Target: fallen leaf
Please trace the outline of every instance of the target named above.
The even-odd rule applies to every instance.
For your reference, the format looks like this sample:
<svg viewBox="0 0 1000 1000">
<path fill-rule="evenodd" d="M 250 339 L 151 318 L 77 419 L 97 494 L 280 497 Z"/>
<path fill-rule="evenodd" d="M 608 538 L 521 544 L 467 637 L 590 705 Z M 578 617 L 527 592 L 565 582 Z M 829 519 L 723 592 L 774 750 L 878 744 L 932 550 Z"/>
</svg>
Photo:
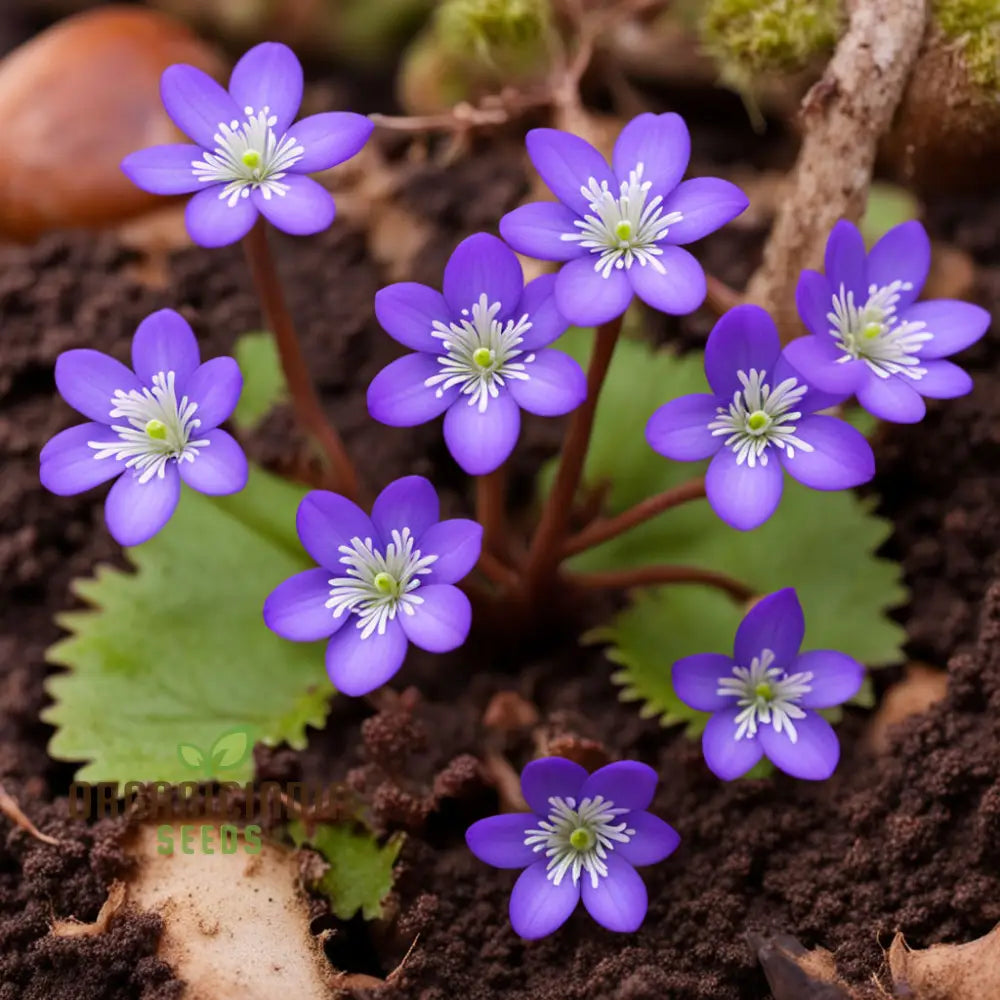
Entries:
<svg viewBox="0 0 1000 1000">
<path fill-rule="evenodd" d="M 837 976 L 833 954 L 827 950 L 819 947 L 809 951 L 793 936 L 782 934 L 767 936 L 751 933 L 746 938 L 757 955 L 774 996 L 774 1000 L 857 1000 L 857 995 Z"/>
<path fill-rule="evenodd" d="M 911 662 L 906 665 L 904 677 L 885 692 L 878 709 L 871 719 L 868 735 L 872 746 L 880 754 L 888 748 L 890 740 L 890 729 L 911 716 L 924 712 L 945 695 L 947 687 L 947 674 L 918 662 Z"/>
<path fill-rule="evenodd" d="M 912 950 L 906 945 L 902 934 L 897 933 L 889 950 L 889 964 L 897 996 L 922 1000 L 996 1000 L 1000 995 L 1000 924 L 984 936 L 965 944 L 937 944 L 923 950 Z"/>
</svg>

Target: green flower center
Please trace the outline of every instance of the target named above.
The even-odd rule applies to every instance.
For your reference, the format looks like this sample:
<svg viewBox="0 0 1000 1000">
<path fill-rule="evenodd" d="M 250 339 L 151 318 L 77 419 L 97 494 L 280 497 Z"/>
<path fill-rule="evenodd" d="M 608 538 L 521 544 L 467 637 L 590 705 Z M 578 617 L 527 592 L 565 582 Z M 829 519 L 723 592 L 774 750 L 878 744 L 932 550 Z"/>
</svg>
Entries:
<svg viewBox="0 0 1000 1000">
<path fill-rule="evenodd" d="M 166 440 L 168 431 L 167 426 L 163 421 L 154 418 L 147 421 L 145 428 L 145 432 L 148 437 L 152 439 L 161 441 Z"/>
<path fill-rule="evenodd" d="M 772 418 L 767 413 L 762 410 L 756 410 L 748 416 L 746 422 L 747 430 L 753 434 L 759 434 L 766 430 L 772 422 Z"/>
<path fill-rule="evenodd" d="M 616 224 L 614 228 L 614 232 L 617 239 L 623 243 L 627 243 L 631 238 L 633 234 L 633 226 L 630 220 L 623 219 Z"/>
<path fill-rule="evenodd" d="M 491 366 L 494 360 L 494 351 L 486 347 L 479 347 L 473 351 L 472 358 L 475 364 L 481 368 L 485 369 Z"/>
<path fill-rule="evenodd" d="M 568 839 L 572 847 L 579 851 L 586 851 L 593 847 L 596 842 L 596 838 L 592 831 L 585 827 L 577 827 L 570 835 Z"/>
<path fill-rule="evenodd" d="M 871 320 L 864 325 L 862 332 L 863 339 L 872 340 L 878 338 L 884 330 L 884 322 L 880 320 Z"/>
<path fill-rule="evenodd" d="M 762 682 L 755 685 L 754 692 L 758 698 L 771 699 L 773 695 L 772 686 L 769 682 Z"/>
<path fill-rule="evenodd" d="M 373 582 L 376 589 L 384 594 L 391 594 L 395 592 L 397 588 L 397 582 L 393 576 L 387 572 L 380 572 L 375 575 Z"/>
<path fill-rule="evenodd" d="M 260 166 L 262 159 L 260 152 L 253 149 L 248 149 L 242 153 L 241 160 L 245 166 L 252 170 Z"/>
</svg>

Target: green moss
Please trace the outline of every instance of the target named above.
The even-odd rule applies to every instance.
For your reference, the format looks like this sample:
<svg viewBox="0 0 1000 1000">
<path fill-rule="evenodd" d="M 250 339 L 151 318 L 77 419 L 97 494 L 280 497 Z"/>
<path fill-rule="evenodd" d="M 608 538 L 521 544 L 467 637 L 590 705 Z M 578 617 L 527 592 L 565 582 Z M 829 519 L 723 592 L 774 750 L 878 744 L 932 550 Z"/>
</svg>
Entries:
<svg viewBox="0 0 1000 1000">
<path fill-rule="evenodd" d="M 1000 89 L 1000 0 L 934 0 L 933 9 L 934 17 L 947 37 L 961 44 L 970 76 L 974 83 L 988 90 L 995 91 Z"/>
<path fill-rule="evenodd" d="M 483 58 L 492 59 L 498 56 L 514 56 L 534 53 L 542 39 L 548 22 L 548 0 L 443 0 L 437 12 L 436 25 L 438 35 L 445 47 L 453 52 L 467 54 L 471 51 Z"/>
</svg>

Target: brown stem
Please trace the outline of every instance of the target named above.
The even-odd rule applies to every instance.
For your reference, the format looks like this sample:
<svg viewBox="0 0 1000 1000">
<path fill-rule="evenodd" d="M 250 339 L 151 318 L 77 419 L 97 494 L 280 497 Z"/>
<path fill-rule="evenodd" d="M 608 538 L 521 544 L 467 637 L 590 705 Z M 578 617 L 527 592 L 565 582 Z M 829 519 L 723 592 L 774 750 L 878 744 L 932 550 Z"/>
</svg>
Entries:
<svg viewBox="0 0 1000 1000">
<path fill-rule="evenodd" d="M 587 589 L 625 589 L 634 587 L 670 584 L 701 584 L 720 589 L 739 602 L 746 602 L 755 596 L 755 591 L 741 582 L 725 574 L 696 567 L 668 565 L 653 565 L 632 569 L 581 574 L 565 574 L 566 582 Z"/>
<path fill-rule="evenodd" d="M 529 550 L 525 572 L 525 582 L 529 600 L 539 592 L 558 565 L 572 507 L 583 469 L 589 444 L 599 397 L 622 325 L 621 317 L 598 327 L 587 374 L 587 397 L 573 413 L 565 437 L 555 481 L 545 504 Z"/>
<path fill-rule="evenodd" d="M 711 274 L 706 273 L 706 282 L 707 288 L 706 305 L 715 315 L 720 317 L 731 309 L 743 303 L 743 295 Z"/>
<path fill-rule="evenodd" d="M 242 241 L 264 317 L 275 338 L 296 417 L 301 427 L 319 443 L 333 473 L 336 488 L 344 495 L 352 499 L 358 499 L 359 487 L 357 474 L 340 436 L 327 418 L 309 373 L 269 246 L 266 223 L 261 218 Z"/>
<path fill-rule="evenodd" d="M 501 587 L 507 589 L 515 589 L 520 581 L 518 574 L 484 549 L 480 555 L 477 567 L 489 580 Z"/>
<path fill-rule="evenodd" d="M 705 496 L 704 477 L 698 477 L 646 499 L 615 516 L 594 521 L 583 530 L 568 539 L 561 554 L 566 558 L 609 540 L 671 508 Z"/>
<path fill-rule="evenodd" d="M 505 555 L 505 509 L 504 505 L 506 476 L 505 467 L 501 466 L 490 474 L 476 477 L 476 518 L 483 528 L 483 550 L 502 559 Z"/>
</svg>

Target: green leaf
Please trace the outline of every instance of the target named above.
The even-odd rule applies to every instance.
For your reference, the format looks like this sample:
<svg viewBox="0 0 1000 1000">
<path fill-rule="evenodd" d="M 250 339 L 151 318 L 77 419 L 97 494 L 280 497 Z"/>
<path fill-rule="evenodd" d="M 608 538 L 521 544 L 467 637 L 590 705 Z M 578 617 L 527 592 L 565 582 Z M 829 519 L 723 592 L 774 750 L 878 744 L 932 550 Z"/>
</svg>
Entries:
<svg viewBox="0 0 1000 1000">
<path fill-rule="evenodd" d="M 202 750 L 195 745 L 182 743 L 178 745 L 177 750 L 180 759 L 185 766 L 194 770 L 200 770 L 205 762 L 206 757 Z"/>
<path fill-rule="evenodd" d="M 737 532 L 718 519 L 704 499 L 690 502 L 572 559 L 568 567 L 582 572 L 669 563 L 722 571 L 748 584 L 760 595 L 794 585 L 803 604 L 807 625 L 804 648 L 837 648 L 874 667 L 900 661 L 904 631 L 885 614 L 906 600 L 899 566 L 873 555 L 891 533 L 890 523 L 874 515 L 875 498 L 861 498 L 849 491 L 827 493 L 809 490 L 786 476 L 784 496 L 777 513 L 763 526 L 752 532 Z M 606 502 L 612 514 L 704 471 L 705 463 L 675 463 L 664 459 L 648 447 L 642 432 L 649 417 L 662 403 L 687 393 L 707 391 L 700 353 L 682 357 L 625 339 L 618 346 L 599 405 L 585 476 L 588 485 L 610 484 Z M 607 656 L 621 667 L 613 677 L 623 687 L 622 698 L 643 702 L 641 712 L 669 723 L 686 722 L 695 733 L 706 719 L 677 700 L 669 678 L 673 661 L 691 653 L 729 650 L 744 609 L 722 593 L 703 586 L 674 586 L 635 591 L 631 605 L 607 625 L 584 638 L 610 643 Z M 590 332 L 573 330 L 559 345 L 584 361 L 589 350 Z"/>
<path fill-rule="evenodd" d="M 247 489 L 231 497 L 211 498 L 186 489 L 172 521 L 149 543 L 126 551 L 135 573 L 99 565 L 93 578 L 74 581 L 74 591 L 93 608 L 61 614 L 56 621 L 71 634 L 48 650 L 48 661 L 70 669 L 51 677 L 45 686 L 54 703 L 43 712 L 44 720 L 57 728 L 48 749 L 56 760 L 87 761 L 76 776 L 81 781 L 177 781 L 190 779 L 190 766 L 178 746 L 210 747 L 222 732 L 240 729 L 247 743 L 305 745 L 305 726 L 322 726 L 332 691 L 324 669 L 321 646 L 283 641 L 264 626 L 260 608 L 276 584 L 311 565 L 295 537 L 295 510 L 304 490 L 253 468 Z M 207 774 L 241 782 L 252 777 L 252 760 L 246 753 L 240 763 L 231 763 L 235 739 L 220 762 L 214 746 Z"/>
<path fill-rule="evenodd" d="M 211 749 L 211 758 L 214 767 L 219 770 L 230 770 L 239 765 L 248 755 L 251 749 L 250 734 L 245 728 L 239 728 L 223 734 L 216 740 Z"/>
<path fill-rule="evenodd" d="M 237 340 L 234 349 L 234 355 L 242 371 L 244 380 L 241 396 L 233 416 L 234 423 L 242 430 L 253 430 L 267 415 L 271 409 L 287 398 L 287 388 L 276 343 L 269 331 L 244 333 Z"/>
<path fill-rule="evenodd" d="M 360 910 L 365 920 L 380 918 L 383 911 L 382 902 L 394 884 L 394 865 L 405 838 L 402 834 L 393 835 L 384 845 L 380 845 L 372 833 L 354 824 L 320 824 L 308 836 L 300 822 L 296 821 L 289 825 L 289 831 L 297 846 L 308 845 L 318 851 L 330 866 L 315 886 L 330 900 L 333 913 L 340 919 L 348 920 Z"/>
</svg>

